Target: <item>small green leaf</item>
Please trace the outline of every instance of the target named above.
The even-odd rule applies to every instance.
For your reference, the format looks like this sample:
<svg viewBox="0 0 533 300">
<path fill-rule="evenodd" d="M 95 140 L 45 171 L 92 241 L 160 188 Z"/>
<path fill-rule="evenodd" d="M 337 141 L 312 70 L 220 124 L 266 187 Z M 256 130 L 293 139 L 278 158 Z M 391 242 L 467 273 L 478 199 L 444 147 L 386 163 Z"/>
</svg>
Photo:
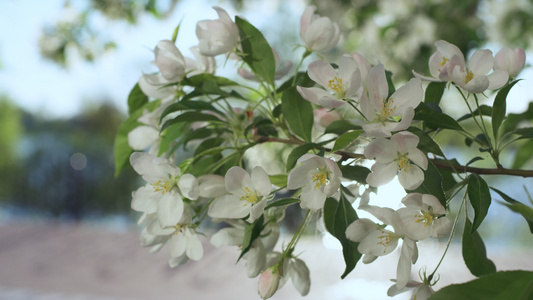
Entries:
<svg viewBox="0 0 533 300">
<path fill-rule="evenodd" d="M 484 160 L 484 158 L 477 156 L 473 158 L 468 162 L 467 162 L 465 166 L 468 166 L 472 164 L 477 161 L 482 160 Z"/>
<path fill-rule="evenodd" d="M 185 112 L 177 116 L 173 119 L 166 121 L 162 127 L 162 131 L 163 130 L 172 125 L 175 124 L 182 122 L 188 122 L 205 121 L 209 122 L 210 121 L 216 121 L 221 122 L 221 120 L 217 117 L 213 115 L 194 111 L 188 111 L 190 112 Z"/>
<path fill-rule="evenodd" d="M 438 198 L 440 203 L 446 208 L 446 198 L 442 186 L 442 177 L 437 168 L 430 162 L 428 162 L 428 168 L 424 172 L 424 180 L 422 184 L 418 188 L 414 190 L 409 190 L 408 193 L 415 193 L 430 194 Z"/>
<path fill-rule="evenodd" d="M 343 120 L 336 120 L 338 121 L 334 121 L 328 125 L 328 126 L 325 130 L 324 134 L 331 133 L 341 135 L 349 130 L 361 130 L 362 128 L 363 127 L 350 123 L 349 121 Z"/>
<path fill-rule="evenodd" d="M 341 242 L 343 249 L 343 254 L 346 266 L 344 273 L 340 276 L 343 280 L 355 267 L 362 255 L 357 250 L 358 243 L 352 241 L 346 238 L 346 228 L 352 223 L 358 219 L 356 211 L 347 199 L 342 195 L 340 201 L 338 201 L 332 198 L 327 198 L 323 210 L 324 221 L 327 230 Z"/>
<path fill-rule="evenodd" d="M 298 72 L 295 76 L 296 76 L 296 80 L 294 80 L 294 76 L 285 81 L 277 90 L 278 91 L 275 92 L 280 93 L 293 86 L 293 81 L 295 81 L 295 86 L 308 87 L 313 87 L 316 83 L 312 80 L 308 76 L 307 72 Z"/>
<path fill-rule="evenodd" d="M 272 184 L 278 187 L 283 187 L 287 186 L 287 178 L 288 178 L 287 174 L 279 174 L 275 175 L 269 175 L 270 180 Z"/>
<path fill-rule="evenodd" d="M 511 132 L 511 133 L 520 135 L 516 140 L 524 139 L 529 138 L 533 138 L 533 127 L 526 127 L 524 128 L 519 128 L 512 131 Z"/>
<path fill-rule="evenodd" d="M 216 150 L 218 146 L 219 146 L 227 139 L 219 137 L 217 137 L 213 138 L 207 139 L 201 142 L 197 147 L 194 152 L 194 156 L 200 156 L 200 154 L 205 155 L 206 151 L 212 150 Z M 221 151 L 222 150 L 214 152 L 210 152 L 209 155 L 217 154 L 221 152 Z"/>
<path fill-rule="evenodd" d="M 260 235 L 260 234 L 264 227 L 264 215 L 261 215 L 253 224 L 245 223 L 245 230 L 244 237 L 242 245 L 242 250 L 240 256 L 239 256 L 237 261 L 239 261 L 242 257 L 245 254 L 249 251 L 253 243 Z"/>
<path fill-rule="evenodd" d="M 387 70 L 385 70 L 387 83 L 388 85 L 388 97 L 391 97 L 394 92 L 396 91 L 392 78 L 393 74 L 391 71 Z"/>
<path fill-rule="evenodd" d="M 184 132 L 184 123 L 179 123 L 177 124 L 173 124 L 175 125 L 169 127 L 160 134 L 161 140 L 160 142 L 158 155 L 161 155 L 169 150 L 170 148 L 171 143 L 180 137 Z"/>
<path fill-rule="evenodd" d="M 438 105 L 439 105 L 443 94 L 447 83 L 445 82 L 430 82 L 427 87 L 425 93 L 424 102 L 427 103 L 434 103 Z"/>
<path fill-rule="evenodd" d="M 533 299 L 533 272 L 529 271 L 499 271 L 465 283 L 449 285 L 439 290 L 428 299 L 433 300 L 468 299 L 473 300 L 505 300 L 509 299 L 518 300 L 528 300 Z"/>
<path fill-rule="evenodd" d="M 336 141 L 335 142 L 334 146 L 330 152 L 334 152 L 343 149 L 353 143 L 359 136 L 363 131 L 361 130 L 354 130 L 356 131 L 347 132 L 338 137 Z"/>
<path fill-rule="evenodd" d="M 481 237 L 477 231 L 473 230 L 472 224 L 468 218 L 466 218 L 465 223 L 462 239 L 462 250 L 463 258 L 467 267 L 473 275 L 478 277 L 484 275 L 496 272 L 496 268 L 494 264 L 491 260 L 487 258 L 486 254 L 486 250 L 485 246 Z"/>
<path fill-rule="evenodd" d="M 304 99 L 302 97 L 297 91 L 295 87 L 291 87 L 284 92 L 282 98 L 282 112 L 284 117 L 287 122 L 289 127 L 294 134 L 302 138 L 306 141 L 310 142 L 314 116 L 312 107 L 310 103 Z"/>
<path fill-rule="evenodd" d="M 494 136 L 497 137 L 498 135 L 498 131 L 505 117 L 506 111 L 506 99 L 510 89 L 519 81 L 515 81 L 500 89 L 495 98 L 493 106 L 492 115 L 492 127 Z"/>
<path fill-rule="evenodd" d="M 475 214 L 473 222 L 472 233 L 475 232 L 482 222 L 487 214 L 489 207 L 491 203 L 491 198 L 490 191 L 486 182 L 480 176 L 476 174 L 469 175 L 468 182 L 467 192 L 471 204 L 474 209 Z"/>
<path fill-rule="evenodd" d="M 273 207 L 288 206 L 300 202 L 300 199 L 296 198 L 286 198 L 278 200 L 277 200 L 270 203 L 265 207 L 265 210 Z"/>
<path fill-rule="evenodd" d="M 342 177 L 349 179 L 354 180 L 360 183 L 366 184 L 366 179 L 368 175 L 371 171 L 367 168 L 362 166 L 341 165 L 339 167 L 342 173 Z"/>
<path fill-rule="evenodd" d="M 148 96 L 145 95 L 142 91 L 137 83 L 133 88 L 130 93 L 128 97 L 128 111 L 130 115 L 138 109 L 147 103 L 148 103 Z"/>
<path fill-rule="evenodd" d="M 428 106 L 428 104 L 422 102 L 416 109 L 414 119 L 417 120 L 422 120 L 427 127 L 433 129 L 449 129 L 461 131 L 464 131 L 460 124 L 451 117 L 446 114 L 438 112 Z"/>
<path fill-rule="evenodd" d="M 242 58 L 256 74 L 271 85 L 274 83 L 275 67 L 275 62 L 273 52 L 271 47 L 266 40 L 261 32 L 247 21 L 237 16 L 235 18 L 235 22 L 239 30 L 243 54 Z"/>
<path fill-rule="evenodd" d="M 309 150 L 314 149 L 320 147 L 320 145 L 315 143 L 308 143 L 296 147 L 292 150 L 287 159 L 286 168 L 287 171 L 289 171 L 295 166 L 297 161 L 302 155 L 306 154 Z"/>
<path fill-rule="evenodd" d="M 239 84 L 231 80 L 224 77 L 219 77 L 212 74 L 206 73 L 202 73 L 204 74 L 200 74 L 193 76 L 189 78 L 185 78 L 181 83 L 182 84 L 195 87 L 201 87 L 205 82 L 209 81 L 213 81 L 215 82 L 217 86 L 238 86 Z"/>
<path fill-rule="evenodd" d="M 518 213 L 522 215 L 527 222 L 530 229 L 530 232 L 533 233 L 533 208 L 529 207 L 522 203 L 510 197 L 501 191 L 495 188 L 491 187 L 491 189 L 500 195 L 503 199 L 509 203 L 509 204 L 502 203 L 505 205 L 510 209 L 513 211 Z"/>
<path fill-rule="evenodd" d="M 426 132 L 418 128 L 414 127 L 410 127 L 409 126 L 408 131 L 413 133 L 419 137 L 419 142 L 417 148 L 426 153 L 431 153 L 444 157 L 444 154 L 440 148 L 440 147 Z"/>
</svg>

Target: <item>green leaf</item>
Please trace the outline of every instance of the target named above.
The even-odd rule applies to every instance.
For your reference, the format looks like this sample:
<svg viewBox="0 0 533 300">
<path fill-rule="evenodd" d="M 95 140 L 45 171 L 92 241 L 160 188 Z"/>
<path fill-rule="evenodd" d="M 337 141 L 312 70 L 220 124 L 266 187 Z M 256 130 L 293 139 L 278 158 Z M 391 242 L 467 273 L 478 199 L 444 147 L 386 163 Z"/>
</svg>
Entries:
<svg viewBox="0 0 533 300">
<path fill-rule="evenodd" d="M 438 198 L 440 203 L 446 208 L 446 198 L 442 186 L 442 177 L 437 168 L 430 162 L 428 162 L 428 168 L 424 172 L 424 181 L 417 189 L 408 191 L 408 193 L 415 193 L 430 194 Z"/>
<path fill-rule="evenodd" d="M 486 250 L 485 246 L 481 237 L 477 231 L 473 230 L 472 224 L 468 218 L 466 218 L 465 223 L 462 239 L 462 250 L 463 258 L 467 267 L 473 275 L 478 277 L 484 275 L 496 272 L 496 268 L 494 264 L 491 260 L 487 258 L 486 254 Z"/>
<path fill-rule="evenodd" d="M 249 251 L 253 243 L 260 235 L 260 234 L 264 227 L 264 215 L 261 215 L 254 223 L 250 224 L 246 222 L 245 225 L 245 230 L 244 237 L 242 245 L 242 250 L 240 256 L 239 256 L 237 261 L 239 261 L 242 257 L 245 254 Z"/>
<path fill-rule="evenodd" d="M 460 124 L 451 117 L 443 113 L 441 113 L 432 109 L 427 104 L 422 102 L 416 109 L 414 119 L 417 120 L 422 120 L 427 127 L 433 129 L 449 129 L 461 131 L 464 131 Z"/>
<path fill-rule="evenodd" d="M 128 133 L 132 130 L 138 126 L 142 124 L 137 121 L 142 114 L 145 109 L 152 111 L 160 104 L 160 100 L 156 101 L 149 102 L 139 108 L 134 112 L 119 126 L 117 134 L 115 138 L 114 145 L 115 174 L 115 176 L 118 176 L 124 168 L 126 166 L 129 164 L 129 158 L 133 151 L 129 145 L 128 140 Z"/>
<path fill-rule="evenodd" d="M 387 70 L 385 70 L 386 78 L 388 86 L 388 97 L 390 98 L 395 91 L 396 91 L 392 78 L 393 75 L 391 71 Z"/>
<path fill-rule="evenodd" d="M 170 105 L 163 111 L 160 118 L 161 120 L 169 114 L 180 111 L 189 110 L 203 110 L 212 111 L 221 115 L 223 115 L 222 113 L 215 108 L 209 103 L 204 101 L 193 101 L 187 100 L 183 101 L 184 100 L 177 102 Z"/>
<path fill-rule="evenodd" d="M 309 78 L 307 72 L 298 72 L 296 75 L 295 86 L 308 87 L 313 87 L 315 84 L 315 82 Z M 292 76 L 279 87 L 276 92 L 280 93 L 293 86 L 294 76 Z"/>
<path fill-rule="evenodd" d="M 137 83 L 133 88 L 130 93 L 128 97 L 128 111 L 130 115 L 133 113 L 148 102 L 148 96 L 145 95 L 142 91 Z"/>
<path fill-rule="evenodd" d="M 256 74 L 271 85 L 274 83 L 275 67 L 275 61 L 271 46 L 268 43 L 261 32 L 247 21 L 237 16 L 236 15 L 235 22 L 240 32 L 242 50 L 244 54 L 242 58 Z"/>
<path fill-rule="evenodd" d="M 430 82 L 426 88 L 424 102 L 427 103 L 433 103 L 439 105 L 447 83 L 445 82 Z"/>
<path fill-rule="evenodd" d="M 310 142 L 314 116 L 311 104 L 302 97 L 297 91 L 295 87 L 291 87 L 284 92 L 282 98 L 282 112 L 284 117 L 287 122 L 289 127 L 294 134 L 302 138 L 306 141 Z"/>
<path fill-rule="evenodd" d="M 482 222 L 487 214 L 489 207 L 491 203 L 491 198 L 490 191 L 486 182 L 480 176 L 476 174 L 469 175 L 468 182 L 467 192 L 471 204 L 474 209 L 475 214 L 473 222 L 472 233 L 475 232 Z"/>
<path fill-rule="evenodd" d="M 179 123 L 177 124 L 173 124 L 175 125 L 169 127 L 160 134 L 161 138 L 161 142 L 160 142 L 158 155 L 161 155 L 166 152 L 170 149 L 170 144 L 181 136 L 184 132 L 184 123 Z"/>
<path fill-rule="evenodd" d="M 265 207 L 265 211 L 266 210 L 273 207 L 288 206 L 300 202 L 300 199 L 296 198 L 285 198 L 283 199 L 277 200 L 270 203 Z"/>
<path fill-rule="evenodd" d="M 426 153 L 431 153 L 444 157 L 444 154 L 440 148 L 440 147 L 426 132 L 418 128 L 414 127 L 410 127 L 406 130 L 413 133 L 419 137 L 419 142 L 417 148 Z"/>
<path fill-rule="evenodd" d="M 485 105 L 480 105 L 479 109 L 474 110 L 473 113 L 469 113 L 464 115 L 458 119 L 457 118 L 457 122 L 460 122 L 468 119 L 473 117 L 471 116 L 476 116 L 476 118 L 479 114 L 480 111 L 483 116 L 492 116 L 492 107 Z"/>
<path fill-rule="evenodd" d="M 334 121 L 328 125 L 328 126 L 325 130 L 324 134 L 331 133 L 341 135 L 349 130 L 361 130 L 362 128 L 363 127 L 350 123 L 349 121 L 343 120 L 336 120 L 338 121 Z"/>
<path fill-rule="evenodd" d="M 428 299 L 433 300 L 466 299 L 473 300 L 500 300 L 504 299 L 523 300 L 528 300 L 533 299 L 533 272 L 529 271 L 500 271 L 465 283 L 446 286 L 438 291 Z"/>
<path fill-rule="evenodd" d="M 346 228 L 352 223 L 358 219 L 356 211 L 347 199 L 342 195 L 339 202 L 332 198 L 327 198 L 323 209 L 324 219 L 326 229 L 341 242 L 343 249 L 343 254 L 346 266 L 344 273 L 340 276 L 343 280 L 355 267 L 362 255 L 357 250 L 358 243 L 352 241 L 346 238 Z"/>
<path fill-rule="evenodd" d="M 194 111 L 191 111 L 180 114 L 173 119 L 166 121 L 162 127 L 162 131 L 163 130 L 172 125 L 175 124 L 183 122 L 188 122 L 205 121 L 209 122 L 210 121 L 216 121 L 221 122 L 221 120 L 217 117 L 213 115 Z"/>
<path fill-rule="evenodd" d="M 531 155 L 533 152 L 533 139 L 526 141 L 525 143 L 518 147 L 512 166 L 513 169 L 519 169 L 523 167 L 533 156 Z"/>
<path fill-rule="evenodd" d="M 509 204 L 502 203 L 505 205 L 510 209 L 513 211 L 518 213 L 522 215 L 527 222 L 530 229 L 530 232 L 533 233 L 533 208 L 529 207 L 522 203 L 510 197 L 501 191 L 495 188 L 491 187 L 491 189 L 500 195 L 503 199 L 509 203 Z"/>
<path fill-rule="evenodd" d="M 509 132 L 515 129 L 524 121 L 531 121 L 533 118 L 533 102 L 529 102 L 528 109 L 522 113 L 518 114 L 514 114 L 512 113 L 508 114 L 503 124 L 503 131 L 505 132 Z"/>
<path fill-rule="evenodd" d="M 216 137 L 214 138 L 207 139 L 201 142 L 197 147 L 194 152 L 194 156 L 197 156 L 206 155 L 206 151 L 212 150 L 215 152 L 209 151 L 209 155 L 217 154 L 221 152 L 223 150 L 215 151 L 214 150 L 220 149 L 216 147 L 218 147 L 227 139 L 219 137 Z"/>
<path fill-rule="evenodd" d="M 208 81 L 212 81 L 216 83 L 217 86 L 238 86 L 239 84 L 231 80 L 224 77 L 219 77 L 209 73 L 202 73 L 204 74 L 200 74 L 193 76 L 189 78 L 184 78 L 181 83 L 182 84 L 191 86 L 196 87 L 201 87 L 204 83 Z"/>
<path fill-rule="evenodd" d="M 512 131 L 511 132 L 511 133 L 520 135 L 516 140 L 529 138 L 533 138 L 533 127 L 528 127 L 524 128 L 519 128 Z"/>
<path fill-rule="evenodd" d="M 498 135 L 498 131 L 504 119 L 506 112 L 506 99 L 508 94 L 510 90 L 518 81 L 514 81 L 503 88 L 499 90 L 495 98 L 493 106 L 492 115 L 492 127 L 494 136 L 497 137 Z"/>
<path fill-rule="evenodd" d="M 354 180 L 360 183 L 366 184 L 366 179 L 368 175 L 371 171 L 367 168 L 362 166 L 341 165 L 339 167 L 342 173 L 342 177 L 349 179 Z"/>
<path fill-rule="evenodd" d="M 336 141 L 335 142 L 334 146 L 330 152 L 334 152 L 342 149 L 348 146 L 354 142 L 359 136 L 363 131 L 361 130 L 354 130 L 356 131 L 347 132 L 338 137 Z"/>
<path fill-rule="evenodd" d="M 270 180 L 272 184 L 278 187 L 283 187 L 287 186 L 287 178 L 288 178 L 287 174 L 279 174 L 275 175 L 269 175 Z"/>
<path fill-rule="evenodd" d="M 306 154 L 309 150 L 320 147 L 320 145 L 315 143 L 308 143 L 296 147 L 292 150 L 287 159 L 286 168 L 287 171 L 289 171 L 295 166 L 297 161 L 302 155 Z"/>
</svg>

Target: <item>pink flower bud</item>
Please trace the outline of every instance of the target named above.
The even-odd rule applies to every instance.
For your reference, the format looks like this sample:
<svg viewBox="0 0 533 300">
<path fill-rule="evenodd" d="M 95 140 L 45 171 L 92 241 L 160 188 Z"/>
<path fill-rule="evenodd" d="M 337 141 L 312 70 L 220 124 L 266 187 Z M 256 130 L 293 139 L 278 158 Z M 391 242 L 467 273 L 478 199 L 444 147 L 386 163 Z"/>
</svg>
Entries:
<svg viewBox="0 0 533 300">
<path fill-rule="evenodd" d="M 262 299 L 267 299 L 273 296 L 277 290 L 279 285 L 280 277 L 278 268 L 275 266 L 269 268 L 262 273 L 259 279 L 258 288 L 258 293 Z"/>
<path fill-rule="evenodd" d="M 514 77 L 524 68 L 525 62 L 525 53 L 523 49 L 519 48 L 514 49 L 514 50 L 507 47 L 504 47 L 495 55 L 494 60 L 494 69 L 500 69 L 508 72 L 509 77 Z"/>
</svg>

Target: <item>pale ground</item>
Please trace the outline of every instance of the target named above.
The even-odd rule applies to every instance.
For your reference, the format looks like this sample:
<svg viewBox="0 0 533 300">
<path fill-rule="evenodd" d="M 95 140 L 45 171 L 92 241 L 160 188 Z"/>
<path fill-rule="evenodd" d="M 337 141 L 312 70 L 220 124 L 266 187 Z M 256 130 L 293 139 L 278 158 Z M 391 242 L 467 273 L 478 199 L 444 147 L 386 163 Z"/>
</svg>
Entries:
<svg viewBox="0 0 533 300">
<path fill-rule="evenodd" d="M 259 299 L 256 291 L 257 279 L 246 278 L 243 263 L 234 264 L 239 252 L 234 248 L 213 248 L 208 242 L 204 243 L 205 253 L 202 261 L 189 263 L 177 269 L 170 269 L 167 264 L 168 254 L 165 248 L 158 254 L 151 254 L 139 244 L 137 232 L 133 229 L 114 231 L 89 224 L 77 225 L 11 222 L 0 223 L 0 300 L 83 300 L 94 299 L 111 300 L 154 299 Z M 307 263 L 311 271 L 312 286 L 308 296 L 302 298 L 289 282 L 271 299 L 306 299 L 310 300 L 329 299 L 349 300 L 362 299 L 406 299 L 407 294 L 393 298 L 386 297 L 386 291 L 395 272 L 398 256 L 397 252 L 379 259 L 371 265 L 358 264 L 355 270 L 344 280 L 339 280 L 344 267 L 340 251 L 325 248 L 320 237 L 310 237 L 301 241 L 297 250 L 306 249 L 301 256 Z M 453 246 L 440 269 L 441 279 L 436 287 L 466 281 L 473 278 L 464 265 L 459 247 Z M 524 249 L 503 252 L 489 248 L 489 256 L 501 270 L 520 269 L 533 270 L 533 251 Z M 417 279 L 418 268 L 427 263 L 429 269 L 434 267 L 438 259 L 429 259 L 432 255 L 439 256 L 443 250 L 443 245 L 432 242 L 420 243 L 420 258 L 411 276 Z"/>
</svg>

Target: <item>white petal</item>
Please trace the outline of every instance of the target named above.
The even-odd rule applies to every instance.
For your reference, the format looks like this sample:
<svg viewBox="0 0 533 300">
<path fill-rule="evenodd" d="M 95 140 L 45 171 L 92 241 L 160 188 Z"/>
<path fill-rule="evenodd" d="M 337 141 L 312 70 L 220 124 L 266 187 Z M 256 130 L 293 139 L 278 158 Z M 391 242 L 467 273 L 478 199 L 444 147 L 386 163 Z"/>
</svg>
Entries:
<svg viewBox="0 0 533 300">
<path fill-rule="evenodd" d="M 413 249 L 412 248 L 413 246 L 416 247 L 416 245 L 413 240 L 408 239 L 404 239 L 404 243 L 403 243 L 399 260 L 397 270 L 397 276 L 396 287 L 399 289 L 403 289 L 406 285 L 409 280 L 411 269 L 411 258 Z"/>
<path fill-rule="evenodd" d="M 426 170 L 428 165 L 428 161 L 427 157 L 423 152 L 416 148 L 411 148 L 407 156 L 413 162 L 424 170 Z"/>
<path fill-rule="evenodd" d="M 377 229 L 377 225 L 372 221 L 368 219 L 364 218 L 363 219 L 359 219 L 351 223 L 346 229 L 346 237 L 350 240 L 355 242 L 359 242 L 370 233 Z"/>
<path fill-rule="evenodd" d="M 509 74 L 506 71 L 502 70 L 495 70 L 495 71 L 487 76 L 489 83 L 488 89 L 492 90 L 501 88 L 502 87 L 506 84 L 509 78 Z"/>
<path fill-rule="evenodd" d="M 405 110 L 408 107 L 414 108 L 418 106 L 423 99 L 424 93 L 422 87 L 422 81 L 418 78 L 412 78 L 409 82 L 397 89 L 390 98 L 393 102 L 394 106 L 396 106 L 395 112 L 397 112 L 392 115 L 401 115 Z"/>
<path fill-rule="evenodd" d="M 370 101 L 375 103 L 376 107 L 380 107 L 384 100 L 388 98 L 388 84 L 386 80 L 385 71 L 383 64 L 378 64 L 371 69 L 368 76 L 368 83 L 369 95 Z"/>
<path fill-rule="evenodd" d="M 211 174 L 206 174 L 208 175 L 203 175 L 198 178 L 198 182 L 199 194 L 200 197 L 209 198 L 213 198 L 221 196 L 228 193 L 225 187 L 225 182 L 223 177 L 219 175 Z"/>
<path fill-rule="evenodd" d="M 215 247 L 230 246 L 236 246 L 243 243 L 244 235 L 244 231 L 241 229 L 228 227 L 221 229 L 212 236 L 210 241 Z"/>
<path fill-rule="evenodd" d="M 383 229 L 381 230 L 376 230 L 372 232 L 363 239 L 360 243 L 358 247 L 358 251 L 363 254 L 369 254 L 373 256 L 382 256 L 386 255 L 390 253 L 397 247 L 398 239 L 394 234 L 394 233 L 388 230 Z"/>
<path fill-rule="evenodd" d="M 228 170 L 225 176 L 225 182 L 226 188 L 230 193 L 234 193 L 241 190 L 244 187 L 252 187 L 252 182 L 250 177 L 248 173 L 244 169 L 240 167 L 234 166 Z"/>
<path fill-rule="evenodd" d="M 338 75 L 330 64 L 326 62 L 321 60 L 317 60 L 309 64 L 308 69 L 308 74 L 310 79 L 311 79 L 325 88 L 331 91 L 332 89 L 328 85 L 329 81 Z"/>
<path fill-rule="evenodd" d="M 131 208 L 136 211 L 143 212 L 148 214 L 155 213 L 157 210 L 158 203 L 161 195 L 159 192 L 154 192 L 153 186 L 149 185 L 141 187 L 132 193 L 132 197 Z"/>
<path fill-rule="evenodd" d="M 310 289 L 310 273 L 308 268 L 304 262 L 300 259 L 296 258 L 292 258 L 289 263 L 288 274 L 290 277 L 295 288 L 299 291 L 302 296 L 306 296 Z"/>
<path fill-rule="evenodd" d="M 267 199 L 265 198 L 253 205 L 252 206 L 250 212 L 249 219 L 248 217 L 247 222 L 252 223 L 262 215 L 267 204 Z"/>
<path fill-rule="evenodd" d="M 159 131 L 151 126 L 138 126 L 128 133 L 128 143 L 131 148 L 138 151 L 143 151 L 153 145 L 159 138 Z"/>
<path fill-rule="evenodd" d="M 170 237 L 169 245 L 170 255 L 173 257 L 179 257 L 186 253 L 185 252 L 187 247 L 187 239 L 183 234 L 179 233 L 177 234 L 173 234 L 171 238 Z"/>
<path fill-rule="evenodd" d="M 195 200 L 197 199 L 199 195 L 199 191 L 198 182 L 195 176 L 194 176 L 190 174 L 183 174 L 180 178 L 178 184 L 178 186 L 183 195 L 184 196 L 191 200 Z"/>
<path fill-rule="evenodd" d="M 173 192 L 169 192 L 164 194 L 160 200 L 158 205 L 157 214 L 160 224 L 162 228 L 173 226 L 177 224 L 181 218 L 183 214 L 184 210 L 184 204 L 179 194 Z"/>
<path fill-rule="evenodd" d="M 208 211 L 208 215 L 212 218 L 221 218 L 238 219 L 246 217 L 250 212 L 251 208 L 251 204 L 245 201 L 243 201 L 233 195 L 226 195 L 215 199 L 210 206 Z"/>
<path fill-rule="evenodd" d="M 368 174 L 366 180 L 369 185 L 374 187 L 378 187 L 387 183 L 391 181 L 396 176 L 397 172 L 398 166 L 395 162 L 392 162 L 387 164 L 376 163 L 371 167 L 372 173 Z"/>
<path fill-rule="evenodd" d="M 197 261 L 201 259 L 203 255 L 203 248 L 201 243 L 198 237 L 194 232 L 188 239 L 187 247 L 186 252 L 187 256 L 191 259 Z M 191 229 L 187 229 L 185 230 L 189 230 L 193 231 Z"/>
<path fill-rule="evenodd" d="M 254 190 L 258 192 L 261 195 L 265 196 L 271 193 L 272 187 L 269 176 L 268 175 L 262 167 L 258 166 L 252 170 L 251 176 L 251 180 L 253 185 Z"/>
<path fill-rule="evenodd" d="M 395 134 L 391 137 L 391 141 L 395 142 L 397 146 L 398 152 L 404 154 L 408 152 L 412 149 L 415 149 L 419 142 L 419 137 L 412 133 L 407 131 L 403 131 Z"/>
<path fill-rule="evenodd" d="M 308 184 L 303 190 L 300 196 L 301 200 L 300 205 L 302 209 L 309 209 L 315 211 L 323 208 L 326 199 L 326 195 L 320 190 L 315 189 L 314 184 Z"/>
<path fill-rule="evenodd" d="M 395 143 L 387 139 L 379 138 L 374 140 L 368 144 L 364 151 L 365 157 L 368 159 L 374 159 L 380 163 L 385 164 L 393 161 L 397 156 L 397 152 L 398 150 Z"/>
<path fill-rule="evenodd" d="M 485 49 L 477 49 L 474 53 L 468 62 L 468 69 L 477 75 L 486 75 L 493 67 L 494 62 L 493 58 L 492 51 Z"/>
<path fill-rule="evenodd" d="M 410 168 L 404 169 L 402 171 L 398 172 L 398 179 L 403 188 L 409 190 L 417 189 L 424 180 L 424 173 L 418 166 L 410 164 Z"/>
</svg>

